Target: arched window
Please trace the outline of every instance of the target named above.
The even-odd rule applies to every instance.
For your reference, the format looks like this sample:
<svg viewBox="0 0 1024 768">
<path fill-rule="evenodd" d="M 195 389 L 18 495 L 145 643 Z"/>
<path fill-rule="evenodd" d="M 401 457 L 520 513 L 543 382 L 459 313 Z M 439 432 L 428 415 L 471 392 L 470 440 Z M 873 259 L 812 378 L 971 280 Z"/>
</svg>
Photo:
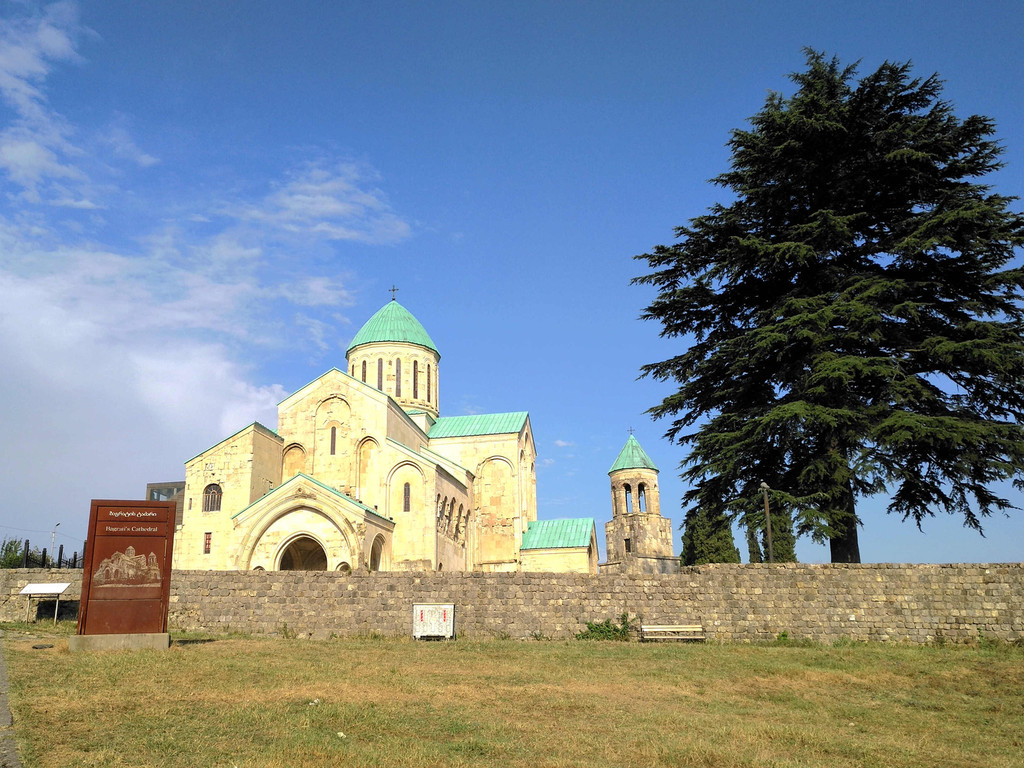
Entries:
<svg viewBox="0 0 1024 768">
<path fill-rule="evenodd" d="M 645 487 L 643 483 L 638 484 L 637 495 L 638 511 L 644 514 L 647 510 L 645 492 Z"/>
<path fill-rule="evenodd" d="M 406 482 L 403 488 L 403 512 L 411 512 L 411 487 L 410 483 Z"/>
<path fill-rule="evenodd" d="M 395 398 L 401 397 L 401 360 L 396 358 L 395 365 Z"/>
<path fill-rule="evenodd" d="M 332 425 L 330 435 L 330 455 L 336 455 L 336 449 L 337 427 Z"/>
<path fill-rule="evenodd" d="M 205 487 L 203 498 L 203 512 L 213 512 L 220 511 L 221 507 L 222 493 L 221 487 L 217 484 L 211 484 Z"/>
<path fill-rule="evenodd" d="M 377 387 L 379 391 L 383 391 L 383 359 L 378 357 L 377 366 Z"/>
<path fill-rule="evenodd" d="M 366 360 L 363 360 L 361 366 L 361 377 L 363 382 L 366 383 L 367 371 L 367 364 Z"/>
<path fill-rule="evenodd" d="M 625 506 L 625 510 L 627 514 L 631 514 L 633 512 L 632 505 L 632 497 L 631 486 L 628 484 L 624 484 Z"/>
<path fill-rule="evenodd" d="M 418 393 L 418 361 L 413 360 L 412 380 L 413 392 L 412 397 L 417 400 L 419 396 Z"/>
<path fill-rule="evenodd" d="M 431 401 L 431 366 L 428 362 L 427 366 L 426 387 L 426 398 L 428 403 L 432 402 Z"/>
</svg>

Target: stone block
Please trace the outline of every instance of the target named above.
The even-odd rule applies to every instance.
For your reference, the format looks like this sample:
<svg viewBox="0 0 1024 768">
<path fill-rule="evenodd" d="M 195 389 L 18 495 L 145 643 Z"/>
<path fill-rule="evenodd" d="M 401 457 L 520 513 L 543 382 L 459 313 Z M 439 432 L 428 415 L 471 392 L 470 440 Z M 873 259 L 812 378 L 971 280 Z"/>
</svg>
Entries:
<svg viewBox="0 0 1024 768">
<path fill-rule="evenodd" d="M 166 633 L 145 633 L 141 634 L 113 634 L 91 635 L 76 635 L 69 638 L 69 652 L 87 652 L 137 650 L 155 650 L 164 651 L 170 647 L 170 635 Z"/>
</svg>

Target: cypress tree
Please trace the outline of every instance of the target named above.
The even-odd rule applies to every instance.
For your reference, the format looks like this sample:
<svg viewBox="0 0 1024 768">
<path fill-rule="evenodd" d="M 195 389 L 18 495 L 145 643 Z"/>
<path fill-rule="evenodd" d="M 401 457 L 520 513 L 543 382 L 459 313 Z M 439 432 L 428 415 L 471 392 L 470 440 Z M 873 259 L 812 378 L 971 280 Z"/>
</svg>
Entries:
<svg viewBox="0 0 1024 768">
<path fill-rule="evenodd" d="M 981 180 L 1000 166 L 994 123 L 983 115 L 957 118 L 937 76 L 913 78 L 910 63 L 886 63 L 858 80 L 857 69 L 808 49 L 806 70 L 791 76 L 797 90 L 790 96 L 772 93 L 747 128 L 731 132 L 731 168 L 713 180 L 729 197 L 677 229 L 678 242 L 639 256 L 651 271 L 634 280 L 659 290 L 641 317 L 660 322 L 663 336 L 685 342 L 676 356 L 643 367 L 642 374 L 678 383 L 678 389 L 650 410 L 654 416 L 672 418 L 667 437 L 689 447 L 682 474 L 691 487 L 683 499 L 687 522 L 737 517 L 755 527 L 757 489 L 763 480 L 773 488 L 773 504 L 792 511 L 797 533 L 830 543 L 833 562 L 859 562 L 857 499 L 887 492 L 889 512 L 918 524 L 938 512 L 959 515 L 966 527 L 981 531 L 984 516 L 1014 508 L 993 489 L 1007 479 L 1024 489 L 1024 315 L 1021 308 L 1023 275 L 1014 253 L 1024 242 L 1024 218 Z"/>
<path fill-rule="evenodd" d="M 739 552 L 734 543 L 731 523 L 725 515 L 696 507 L 688 513 L 684 522 L 683 549 L 680 560 L 684 566 L 697 565 L 709 563 L 740 563 Z"/>
</svg>

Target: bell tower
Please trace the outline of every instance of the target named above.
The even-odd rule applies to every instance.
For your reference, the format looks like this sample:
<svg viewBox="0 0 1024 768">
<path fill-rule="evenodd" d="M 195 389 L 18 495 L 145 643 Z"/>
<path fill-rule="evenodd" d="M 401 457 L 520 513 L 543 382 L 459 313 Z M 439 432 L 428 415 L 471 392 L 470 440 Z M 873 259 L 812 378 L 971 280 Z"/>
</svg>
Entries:
<svg viewBox="0 0 1024 768">
<path fill-rule="evenodd" d="M 612 520 L 605 524 L 607 561 L 602 570 L 624 573 L 669 573 L 678 571 L 678 562 L 673 553 L 671 520 L 661 516 L 658 483 L 658 468 L 631 434 L 609 472 L 612 496 Z"/>
</svg>

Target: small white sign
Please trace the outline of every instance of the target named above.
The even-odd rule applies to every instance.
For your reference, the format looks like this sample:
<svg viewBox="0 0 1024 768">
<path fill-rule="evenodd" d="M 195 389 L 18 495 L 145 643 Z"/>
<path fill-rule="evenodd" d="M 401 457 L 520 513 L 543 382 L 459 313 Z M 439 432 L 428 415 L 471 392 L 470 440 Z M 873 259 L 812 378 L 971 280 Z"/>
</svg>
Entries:
<svg viewBox="0 0 1024 768">
<path fill-rule="evenodd" d="M 32 597 L 51 595 L 56 595 L 54 615 L 54 624 L 56 624 L 59 605 L 60 596 L 70 585 L 70 583 L 29 583 L 18 593 L 26 596 L 26 614 L 25 621 L 28 622 L 30 617 L 30 609 Z"/>
<path fill-rule="evenodd" d="M 455 604 L 413 604 L 413 635 L 415 639 L 430 638 L 442 638 L 451 639 L 455 637 L 454 622 Z"/>
<path fill-rule="evenodd" d="M 70 585 L 70 583 L 30 583 L 23 588 L 19 594 L 30 595 L 48 595 L 52 594 L 61 595 Z"/>
</svg>

